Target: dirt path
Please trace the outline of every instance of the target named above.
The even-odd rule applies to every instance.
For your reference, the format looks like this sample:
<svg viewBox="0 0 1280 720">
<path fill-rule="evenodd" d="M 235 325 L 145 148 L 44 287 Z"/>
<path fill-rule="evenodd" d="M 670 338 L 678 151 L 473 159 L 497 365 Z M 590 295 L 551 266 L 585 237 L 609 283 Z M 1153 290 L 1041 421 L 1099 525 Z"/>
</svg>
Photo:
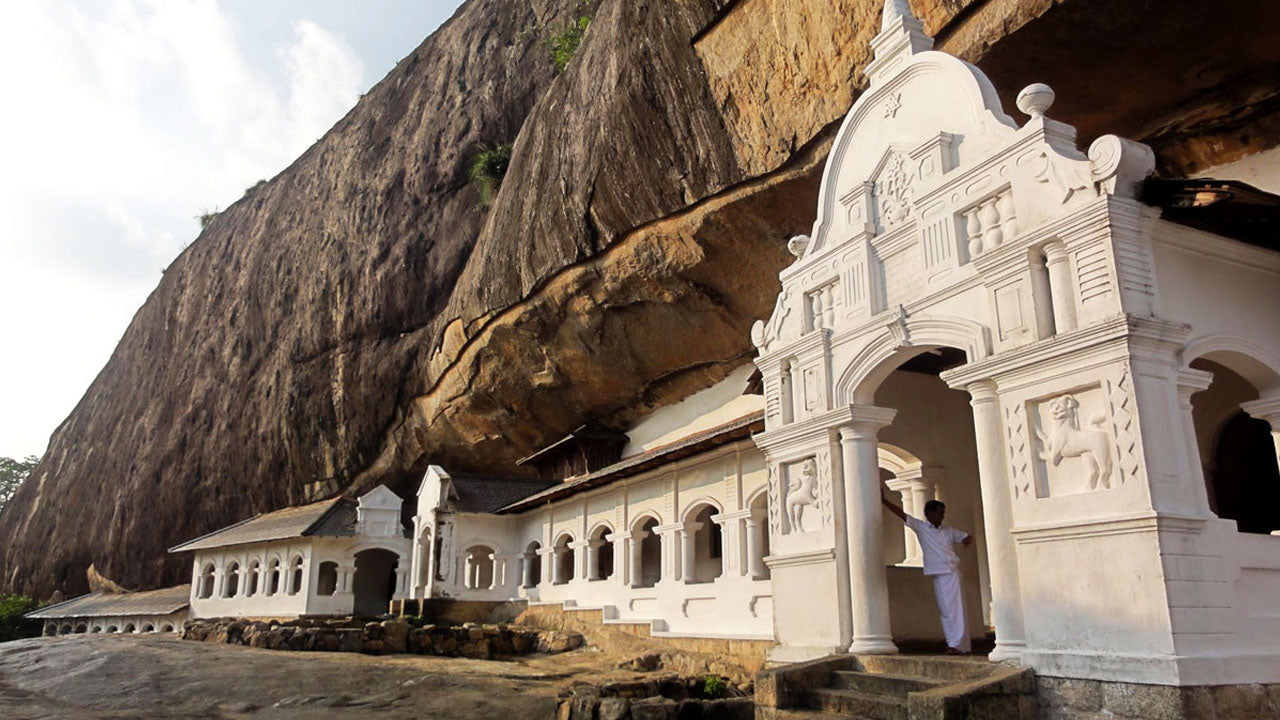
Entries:
<svg viewBox="0 0 1280 720">
<path fill-rule="evenodd" d="M 242 720 L 274 719 L 345 720 L 375 716 L 381 720 L 470 717 L 509 720 L 544 720 L 555 717 L 557 691 L 576 680 L 626 677 L 605 655 L 586 649 L 555 656 L 538 656 L 507 662 L 412 656 L 368 656 L 355 654 L 283 652 L 183 641 L 174 638 L 97 635 L 33 639 L 0 644 L 0 718 L 6 720 L 67 719 L 90 720 L 128 718 Z"/>
</svg>

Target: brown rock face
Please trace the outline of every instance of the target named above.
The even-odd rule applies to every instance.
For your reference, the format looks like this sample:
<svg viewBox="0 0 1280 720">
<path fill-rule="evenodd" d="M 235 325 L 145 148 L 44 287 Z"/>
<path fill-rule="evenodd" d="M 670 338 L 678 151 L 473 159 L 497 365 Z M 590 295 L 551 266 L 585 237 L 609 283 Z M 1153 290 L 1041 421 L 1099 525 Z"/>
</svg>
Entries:
<svg viewBox="0 0 1280 720">
<path fill-rule="evenodd" d="M 385 481 L 406 495 L 427 461 L 472 470 L 509 470 L 509 461 L 590 418 L 619 425 L 716 381 L 750 356 L 749 324 L 771 310 L 787 237 L 811 225 L 826 147 L 861 86 L 882 0 L 601 0 L 577 56 L 557 78 L 535 27 L 560 24 L 573 14 L 573 0 L 470 0 L 292 166 L 221 214 L 168 271 L 81 402 L 53 436 L 46 457 L 0 517 L 0 586 L 38 595 L 83 591 L 90 563 L 105 577 L 132 589 L 176 582 L 190 574 L 184 558 L 167 558 L 164 548 L 259 512 Z M 1166 173 L 1184 172 L 1232 159 L 1280 141 L 1280 5 L 1230 0 L 1210 4 L 1167 0 L 911 0 L 941 48 L 982 65 L 1007 99 L 1029 82 L 1048 81 L 1059 95 L 1051 116 L 1080 125 L 1082 144 L 1104 131 L 1151 141 Z M 469 161 L 478 148 L 515 140 L 515 157 L 492 207 L 484 211 L 466 180 Z"/>
</svg>

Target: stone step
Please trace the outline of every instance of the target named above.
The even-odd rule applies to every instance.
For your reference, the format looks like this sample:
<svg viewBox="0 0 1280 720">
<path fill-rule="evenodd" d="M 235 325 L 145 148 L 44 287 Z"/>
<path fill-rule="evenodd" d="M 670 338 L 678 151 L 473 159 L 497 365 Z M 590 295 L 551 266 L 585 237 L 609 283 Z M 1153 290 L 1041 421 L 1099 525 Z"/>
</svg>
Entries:
<svg viewBox="0 0 1280 720">
<path fill-rule="evenodd" d="M 904 698 L 911 692 L 926 690 L 945 685 L 946 681 L 884 673 L 872 673 L 853 671 L 834 671 L 832 675 L 831 688 L 858 691 L 864 693 Z"/>
<path fill-rule="evenodd" d="M 823 688 L 810 691 L 810 707 L 819 710 L 869 720 L 908 720 L 908 709 L 905 697 L 896 697 L 835 688 Z"/>
<path fill-rule="evenodd" d="M 898 654 L 896 655 L 858 655 L 857 660 L 859 668 L 864 672 L 876 674 L 885 674 L 951 682 L 980 679 L 990 675 L 995 667 L 983 656 L 910 655 Z"/>
<path fill-rule="evenodd" d="M 761 714 L 757 708 L 757 717 L 766 717 L 770 720 L 851 720 L 848 715 L 824 712 L 819 710 L 807 709 L 768 709 L 766 714 Z"/>
</svg>

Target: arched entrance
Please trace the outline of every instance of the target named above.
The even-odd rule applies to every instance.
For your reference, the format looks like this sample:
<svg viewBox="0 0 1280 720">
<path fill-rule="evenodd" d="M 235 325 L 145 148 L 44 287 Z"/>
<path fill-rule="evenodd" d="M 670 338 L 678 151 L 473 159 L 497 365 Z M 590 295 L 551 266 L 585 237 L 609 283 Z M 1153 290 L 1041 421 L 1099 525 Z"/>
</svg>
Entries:
<svg viewBox="0 0 1280 720">
<path fill-rule="evenodd" d="M 638 519 L 633 526 L 631 544 L 631 586 L 636 587 L 652 587 L 662 578 L 662 555 L 661 538 L 655 529 L 659 524 L 659 520 L 649 514 Z"/>
<path fill-rule="evenodd" d="M 395 592 L 396 580 L 396 571 L 399 561 L 398 554 L 388 550 L 376 548 L 362 551 L 355 554 L 355 568 L 352 587 L 354 596 L 354 614 L 365 616 L 376 616 L 388 613 L 390 602 Z"/>
<path fill-rule="evenodd" d="M 1259 361 L 1239 351 L 1217 351 L 1192 360 L 1188 367 L 1206 375 L 1207 386 L 1190 396 L 1192 420 L 1209 509 L 1220 518 L 1235 521 L 1238 532 L 1267 534 L 1280 529 L 1280 519 L 1274 509 L 1280 505 L 1280 450 L 1272 421 L 1280 421 L 1280 377 Z"/>
<path fill-rule="evenodd" d="M 685 583 L 707 583 L 712 582 L 723 573 L 723 541 L 721 526 L 712 520 L 712 515 L 719 515 L 719 509 L 709 504 L 701 503 L 689 509 L 686 522 L 687 530 L 684 549 L 684 560 L 689 566 L 683 569 Z"/>
</svg>

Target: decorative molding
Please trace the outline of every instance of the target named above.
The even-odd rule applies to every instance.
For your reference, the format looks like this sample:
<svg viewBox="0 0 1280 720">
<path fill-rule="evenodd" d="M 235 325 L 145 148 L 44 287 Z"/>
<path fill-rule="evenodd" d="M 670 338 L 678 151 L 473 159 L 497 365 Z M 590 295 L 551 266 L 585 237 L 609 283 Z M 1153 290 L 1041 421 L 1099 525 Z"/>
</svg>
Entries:
<svg viewBox="0 0 1280 720">
<path fill-rule="evenodd" d="M 771 569 L 811 565 L 835 561 L 836 555 L 834 547 L 780 555 L 776 554 L 765 557 L 763 562 Z"/>
<path fill-rule="evenodd" d="M 1162 514 L 1145 511 L 1140 513 L 1095 519 L 1064 521 L 1014 527 L 1010 531 L 1018 544 L 1028 544 L 1085 538 L 1156 532 L 1169 532 L 1185 534 L 1199 534 L 1203 529 L 1208 518 L 1203 517 Z"/>
</svg>

